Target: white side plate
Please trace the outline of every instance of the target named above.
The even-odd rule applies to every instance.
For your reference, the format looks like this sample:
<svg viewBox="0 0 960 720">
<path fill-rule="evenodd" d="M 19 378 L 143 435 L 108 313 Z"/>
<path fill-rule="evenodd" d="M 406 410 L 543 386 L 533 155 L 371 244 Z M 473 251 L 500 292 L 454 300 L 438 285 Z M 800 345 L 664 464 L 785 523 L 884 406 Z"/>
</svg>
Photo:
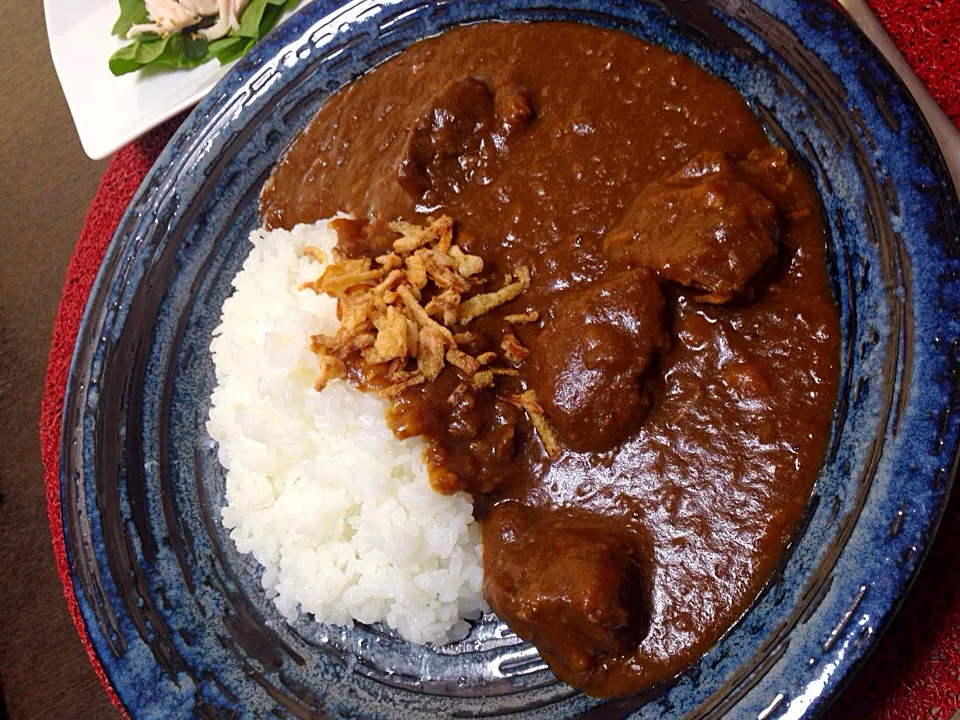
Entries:
<svg viewBox="0 0 960 720">
<path fill-rule="evenodd" d="M 222 66 L 215 60 L 193 69 L 132 73 L 119 77 L 113 76 L 108 67 L 108 58 L 127 42 L 111 35 L 111 29 L 119 14 L 118 0 L 44 0 L 48 38 L 54 65 L 85 152 L 93 159 L 103 158 L 201 99 L 225 73 L 230 66 Z"/>
</svg>

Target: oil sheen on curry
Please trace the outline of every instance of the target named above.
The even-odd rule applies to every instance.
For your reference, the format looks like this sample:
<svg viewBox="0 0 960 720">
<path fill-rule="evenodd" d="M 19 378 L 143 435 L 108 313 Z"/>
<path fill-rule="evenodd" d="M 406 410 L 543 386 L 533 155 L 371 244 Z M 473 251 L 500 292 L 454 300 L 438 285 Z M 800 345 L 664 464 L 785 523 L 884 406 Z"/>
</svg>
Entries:
<svg viewBox="0 0 960 720">
<path fill-rule="evenodd" d="M 398 436 L 424 435 L 434 486 L 440 492 L 469 491 L 483 526 L 484 595 L 492 608 L 519 636 L 534 643 L 557 677 L 597 697 L 627 695 L 670 679 L 699 658 L 741 617 L 773 574 L 801 518 L 826 450 L 838 385 L 839 322 L 828 279 L 824 231 L 817 197 L 795 158 L 771 143 L 741 95 L 688 60 L 619 32 L 581 25 L 544 23 L 469 25 L 416 44 L 332 96 L 284 155 L 261 196 L 261 210 L 268 226 L 289 228 L 344 212 L 356 219 L 338 222 L 338 258 L 386 263 L 401 220 L 423 228 L 439 218 L 451 219 L 459 254 L 481 257 L 483 269 L 465 283 L 473 294 L 494 293 L 514 282 L 522 292 L 476 318 L 453 311 L 435 334 L 449 345 L 441 368 L 396 387 L 389 419 Z M 410 308 L 423 308 L 444 288 L 409 281 Z M 383 374 L 360 362 L 347 370 L 353 380 L 375 386 Z M 484 361 L 501 368 L 493 378 L 481 375 Z M 420 325 L 420 347 L 427 347 L 426 325 Z"/>
</svg>

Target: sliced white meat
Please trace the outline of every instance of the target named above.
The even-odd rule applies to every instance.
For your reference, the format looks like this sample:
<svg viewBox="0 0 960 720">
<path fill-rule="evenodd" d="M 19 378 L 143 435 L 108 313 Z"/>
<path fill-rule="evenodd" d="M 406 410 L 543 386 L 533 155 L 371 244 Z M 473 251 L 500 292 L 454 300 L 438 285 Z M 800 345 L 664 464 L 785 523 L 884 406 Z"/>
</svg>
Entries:
<svg viewBox="0 0 960 720">
<path fill-rule="evenodd" d="M 218 4 L 217 0 L 179 0 L 180 4 L 194 14 L 205 17 L 216 15 L 218 12 Z"/>
<path fill-rule="evenodd" d="M 199 31 L 199 34 L 211 41 L 221 38 L 230 32 L 239 28 L 239 17 L 249 0 L 217 0 L 219 16 L 217 21 L 214 25 Z"/>
<path fill-rule="evenodd" d="M 199 15 L 193 12 L 176 0 L 145 0 L 146 9 L 151 22 L 133 25 L 127 32 L 127 37 L 132 38 L 145 33 L 154 33 L 164 36 L 178 32 L 197 23 L 201 19 Z"/>
</svg>

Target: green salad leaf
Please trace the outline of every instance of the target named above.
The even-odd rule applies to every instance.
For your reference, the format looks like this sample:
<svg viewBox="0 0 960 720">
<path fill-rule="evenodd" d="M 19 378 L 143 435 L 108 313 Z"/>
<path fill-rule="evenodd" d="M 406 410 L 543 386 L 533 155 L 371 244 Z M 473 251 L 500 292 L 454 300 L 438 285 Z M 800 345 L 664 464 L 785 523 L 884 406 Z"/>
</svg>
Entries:
<svg viewBox="0 0 960 720">
<path fill-rule="evenodd" d="M 195 67 L 209 60 L 209 43 L 204 39 L 195 39 L 183 34 L 172 34 L 165 37 L 153 35 L 143 37 L 120 49 L 110 57 L 109 66 L 112 73 L 117 76 L 132 72 L 148 66 L 175 68 L 186 68 Z"/>
<path fill-rule="evenodd" d="M 257 40 L 237 35 L 229 35 L 210 43 L 209 47 L 209 51 L 212 56 L 217 58 L 221 64 L 225 64 L 243 55 Z"/>
<path fill-rule="evenodd" d="M 226 36 L 212 42 L 192 33 L 189 29 L 184 32 L 163 37 L 155 34 L 144 34 L 114 53 L 109 60 L 109 66 L 112 73 L 117 76 L 136 71 L 147 67 L 180 68 L 195 67 L 215 58 L 223 65 L 242 56 L 262 37 L 275 26 L 285 11 L 296 6 L 300 0 L 251 0 L 241 14 L 239 28 Z M 115 35 L 124 36 L 132 25 L 149 21 L 144 0 L 119 0 L 120 16 L 112 29 Z"/>
<path fill-rule="evenodd" d="M 112 34 L 119 37 L 126 37 L 126 34 L 132 25 L 146 23 L 149 19 L 144 0 L 119 0 L 120 10 L 120 15 L 112 29 Z"/>
</svg>

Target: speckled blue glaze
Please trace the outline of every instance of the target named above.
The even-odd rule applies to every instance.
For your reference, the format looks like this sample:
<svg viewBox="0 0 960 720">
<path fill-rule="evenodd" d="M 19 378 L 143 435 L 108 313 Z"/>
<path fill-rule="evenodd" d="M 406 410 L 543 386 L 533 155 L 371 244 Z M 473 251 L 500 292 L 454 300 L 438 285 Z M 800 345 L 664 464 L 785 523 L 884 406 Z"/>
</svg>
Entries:
<svg viewBox="0 0 960 720">
<path fill-rule="evenodd" d="M 123 705 L 134 718 L 479 717 L 517 713 L 525 718 L 806 718 L 818 715 L 863 659 L 898 607 L 931 541 L 951 484 L 957 455 L 960 312 L 960 212 L 939 152 L 909 95 L 867 41 L 828 3 L 787 0 L 677 2 L 507 1 L 487 2 L 313 2 L 261 43 L 197 107 L 161 155 L 121 222 L 96 283 L 76 347 L 64 416 L 61 486 L 66 544 L 74 585 L 93 646 Z M 440 649 L 408 646 L 380 627 L 341 630 L 302 618 L 288 624 L 260 593 L 257 563 L 237 553 L 218 520 L 224 500 L 224 477 L 204 427 L 214 375 L 208 347 L 223 301 L 248 249 L 247 234 L 256 222 L 257 194 L 278 155 L 331 92 L 416 40 L 459 23 L 493 19 L 532 21 L 559 18 L 621 29 L 687 56 L 733 84 L 747 99 L 776 141 L 791 146 L 807 165 L 822 196 L 831 239 L 834 289 L 843 317 L 843 379 L 829 455 L 798 536 L 779 574 L 748 613 L 704 658 L 670 685 L 642 697 L 605 703 L 586 698 L 555 680 L 535 652 L 487 617 L 466 642 Z"/>
</svg>

